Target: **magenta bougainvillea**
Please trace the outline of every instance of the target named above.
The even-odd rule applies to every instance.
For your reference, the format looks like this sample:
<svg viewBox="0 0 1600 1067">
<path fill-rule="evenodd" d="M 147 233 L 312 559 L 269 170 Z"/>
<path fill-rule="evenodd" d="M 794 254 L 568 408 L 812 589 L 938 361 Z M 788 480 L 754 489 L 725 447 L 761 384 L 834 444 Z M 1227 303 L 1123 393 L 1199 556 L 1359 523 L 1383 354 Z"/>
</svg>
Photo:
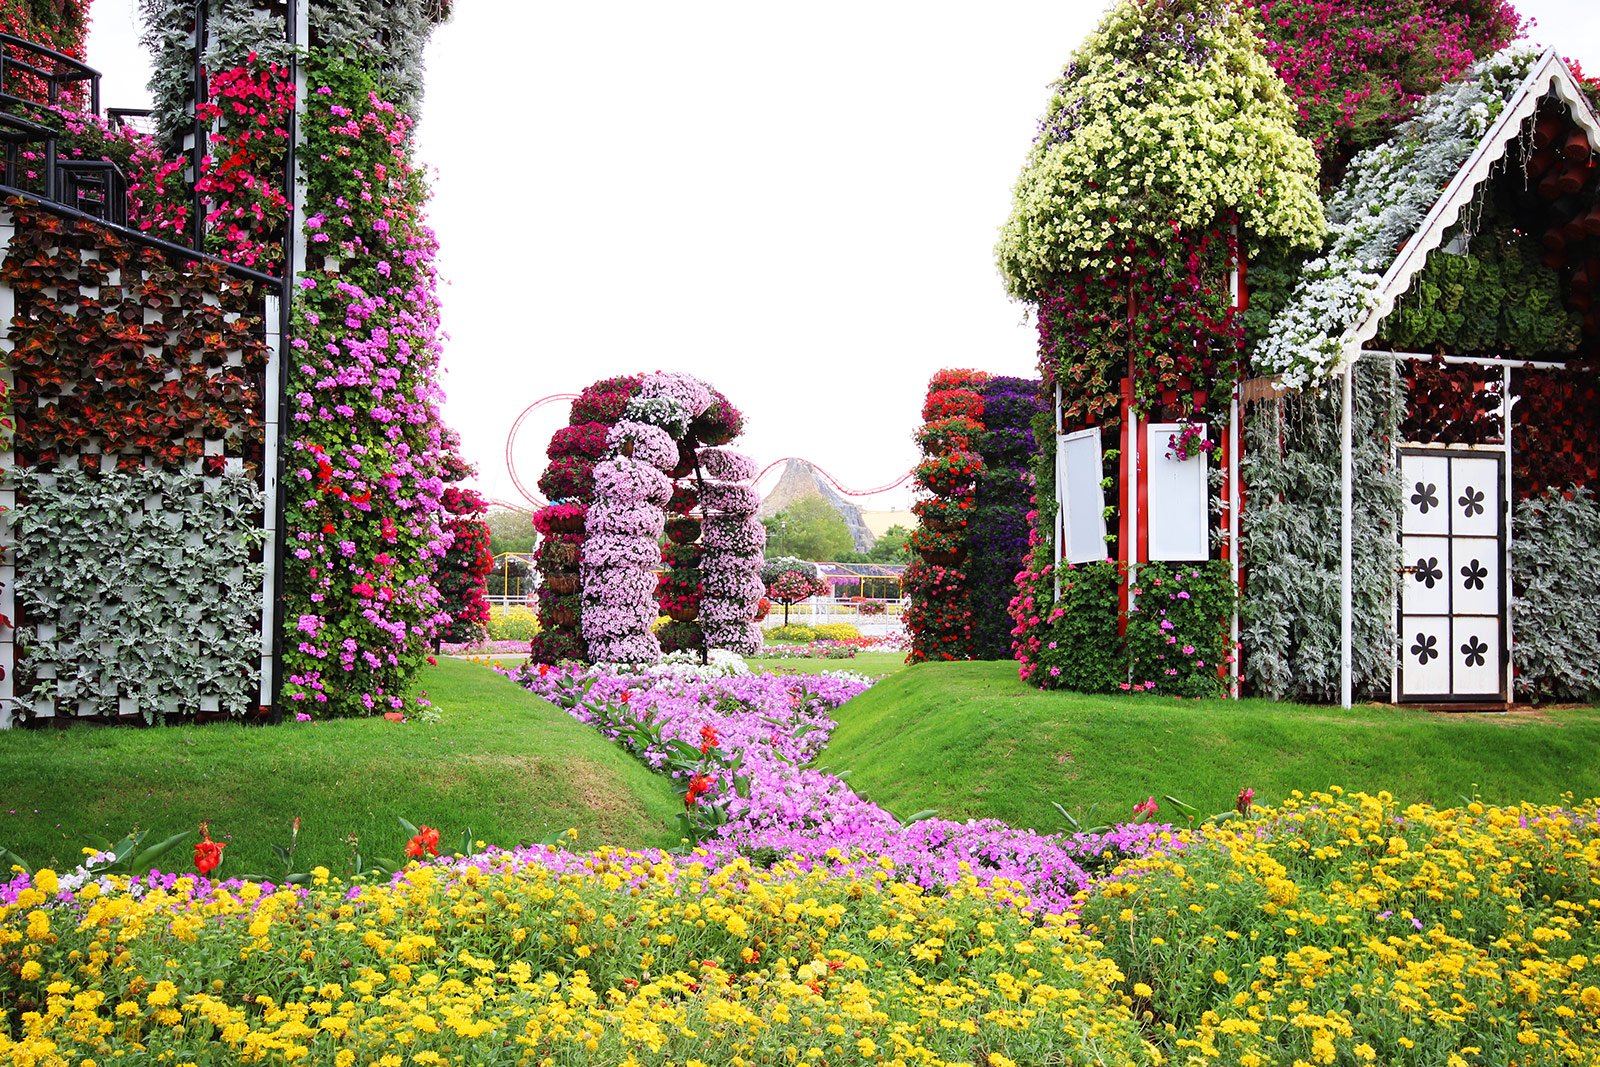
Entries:
<svg viewBox="0 0 1600 1067">
<path fill-rule="evenodd" d="M 434 575 L 447 550 L 441 474 L 446 452 L 435 374 L 439 355 L 434 236 L 422 220 L 423 185 L 411 159 L 412 120 L 385 100 L 374 72 L 352 62 L 324 61 L 309 63 L 305 153 L 307 269 L 298 281 L 289 393 L 291 410 L 286 463 L 288 557 L 283 591 L 294 640 L 284 647 L 285 697 L 295 709 L 325 716 L 404 711 L 412 678 L 427 654 L 436 627 L 448 623 Z"/>
</svg>

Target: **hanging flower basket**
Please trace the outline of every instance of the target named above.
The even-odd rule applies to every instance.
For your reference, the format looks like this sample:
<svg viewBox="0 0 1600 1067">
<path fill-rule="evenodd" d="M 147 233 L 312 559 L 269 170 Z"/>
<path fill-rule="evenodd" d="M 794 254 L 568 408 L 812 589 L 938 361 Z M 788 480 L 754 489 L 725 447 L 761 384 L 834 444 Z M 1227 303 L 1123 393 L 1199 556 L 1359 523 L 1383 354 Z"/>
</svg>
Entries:
<svg viewBox="0 0 1600 1067">
<path fill-rule="evenodd" d="M 568 628 L 575 627 L 578 622 L 578 613 L 571 605 L 562 604 L 553 606 L 547 612 L 546 621 L 551 627 Z"/>
<path fill-rule="evenodd" d="M 667 609 L 667 615 L 673 620 L 679 622 L 692 622 L 698 618 L 700 611 L 699 605 L 692 605 L 674 606 Z"/>
<path fill-rule="evenodd" d="M 669 539 L 676 544 L 690 544 L 699 538 L 701 531 L 701 524 L 699 520 L 688 517 L 676 517 L 666 522 L 666 532 Z"/>
<path fill-rule="evenodd" d="M 546 541 L 542 548 L 542 562 L 553 568 L 568 568 L 575 567 L 578 561 L 578 545 L 563 541 Z"/>
<path fill-rule="evenodd" d="M 576 573 L 566 572 L 556 572 L 546 576 L 545 583 L 554 593 L 566 595 L 578 592 L 580 587 L 580 579 Z"/>
</svg>

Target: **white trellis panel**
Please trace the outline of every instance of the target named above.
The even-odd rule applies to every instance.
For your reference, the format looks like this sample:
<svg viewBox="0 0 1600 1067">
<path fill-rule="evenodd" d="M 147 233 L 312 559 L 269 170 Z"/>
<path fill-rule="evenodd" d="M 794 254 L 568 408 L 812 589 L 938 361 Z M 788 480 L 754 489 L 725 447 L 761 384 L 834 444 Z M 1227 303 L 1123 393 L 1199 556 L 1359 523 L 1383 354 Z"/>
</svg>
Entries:
<svg viewBox="0 0 1600 1067">
<path fill-rule="evenodd" d="M 1056 473 L 1058 505 L 1061 511 L 1062 538 L 1059 548 L 1059 559 L 1072 564 L 1100 561 L 1106 558 L 1106 528 L 1102 457 L 1101 430 L 1098 427 L 1057 436 Z"/>
<path fill-rule="evenodd" d="M 1171 455 L 1169 441 L 1184 430 L 1184 425 L 1177 423 L 1150 423 L 1146 429 L 1148 533 L 1147 559 L 1166 561 L 1198 561 L 1210 558 L 1208 457 L 1205 451 L 1183 460 Z M 1199 428 L 1203 434 L 1206 427 L 1200 423 Z"/>
</svg>

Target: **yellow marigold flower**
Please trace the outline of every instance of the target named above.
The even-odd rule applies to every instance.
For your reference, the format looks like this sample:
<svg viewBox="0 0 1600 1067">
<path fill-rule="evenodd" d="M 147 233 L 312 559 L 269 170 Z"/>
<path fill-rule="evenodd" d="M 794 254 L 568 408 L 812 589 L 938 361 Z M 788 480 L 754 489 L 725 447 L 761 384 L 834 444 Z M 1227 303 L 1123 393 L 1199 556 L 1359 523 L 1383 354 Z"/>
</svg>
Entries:
<svg viewBox="0 0 1600 1067">
<path fill-rule="evenodd" d="M 342 1049 L 335 1055 L 334 1062 L 335 1067 L 352 1067 L 355 1061 L 355 1053 L 350 1049 Z"/>
<path fill-rule="evenodd" d="M 1152 987 L 1142 982 L 1136 982 L 1133 987 L 1133 991 L 1136 996 L 1147 999 L 1151 997 L 1153 993 Z"/>
<path fill-rule="evenodd" d="M 1229 977 L 1225 971 L 1218 969 L 1213 972 L 1213 979 L 1217 984 L 1224 985 L 1229 982 Z"/>
<path fill-rule="evenodd" d="M 1583 988 L 1580 994 L 1580 1002 L 1587 1008 L 1593 1011 L 1600 1011 L 1600 987 L 1590 985 Z"/>
<path fill-rule="evenodd" d="M 29 960 L 22 965 L 21 972 L 21 978 L 26 981 L 35 981 L 40 977 L 43 971 L 42 965 L 37 960 Z"/>
<path fill-rule="evenodd" d="M 45 893 L 54 895 L 59 892 L 59 882 L 56 874 L 52 869 L 44 868 L 35 872 L 32 879 L 34 886 Z"/>
</svg>

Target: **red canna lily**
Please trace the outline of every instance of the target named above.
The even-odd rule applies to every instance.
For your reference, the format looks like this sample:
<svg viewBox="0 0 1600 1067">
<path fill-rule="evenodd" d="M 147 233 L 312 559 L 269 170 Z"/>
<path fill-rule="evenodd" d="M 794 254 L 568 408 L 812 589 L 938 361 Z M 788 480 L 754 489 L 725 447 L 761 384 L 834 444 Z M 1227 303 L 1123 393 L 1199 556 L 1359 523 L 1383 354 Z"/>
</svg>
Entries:
<svg viewBox="0 0 1600 1067">
<path fill-rule="evenodd" d="M 221 862 L 224 844 L 213 841 L 209 834 L 209 823 L 203 820 L 200 825 L 202 840 L 194 846 L 194 863 L 198 872 L 203 875 L 209 875 Z"/>
<path fill-rule="evenodd" d="M 407 844 L 405 850 L 406 856 L 414 858 L 423 858 L 427 853 L 435 856 L 439 855 L 439 831 L 426 825 L 418 826 L 418 832 Z"/>
</svg>

